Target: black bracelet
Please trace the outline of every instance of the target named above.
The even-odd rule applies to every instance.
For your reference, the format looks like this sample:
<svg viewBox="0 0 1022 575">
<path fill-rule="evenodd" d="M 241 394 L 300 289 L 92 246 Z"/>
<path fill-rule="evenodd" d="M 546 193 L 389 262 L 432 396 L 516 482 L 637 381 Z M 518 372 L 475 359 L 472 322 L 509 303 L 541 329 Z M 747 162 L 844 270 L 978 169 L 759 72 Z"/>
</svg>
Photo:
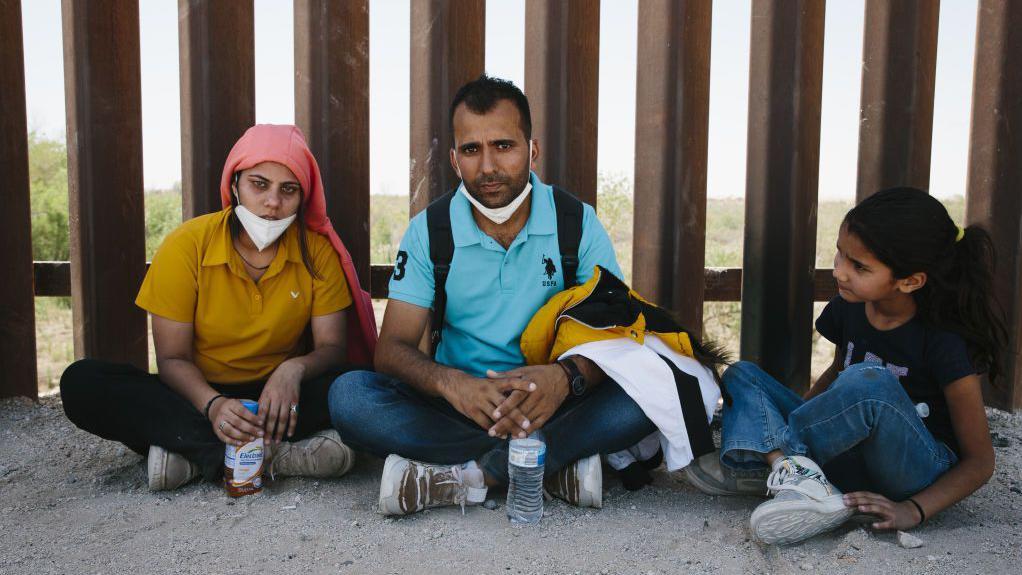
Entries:
<svg viewBox="0 0 1022 575">
<path fill-rule="evenodd" d="M 222 394 L 217 394 L 208 401 L 205 407 L 203 412 L 206 419 L 209 420 L 209 411 L 212 405 L 216 400 L 226 396 Z"/>
<path fill-rule="evenodd" d="M 915 506 L 919 513 L 921 518 L 917 526 L 920 525 L 925 521 L 926 517 L 925 513 L 923 509 L 918 502 L 916 502 L 913 498 L 909 497 L 907 500 Z"/>
</svg>

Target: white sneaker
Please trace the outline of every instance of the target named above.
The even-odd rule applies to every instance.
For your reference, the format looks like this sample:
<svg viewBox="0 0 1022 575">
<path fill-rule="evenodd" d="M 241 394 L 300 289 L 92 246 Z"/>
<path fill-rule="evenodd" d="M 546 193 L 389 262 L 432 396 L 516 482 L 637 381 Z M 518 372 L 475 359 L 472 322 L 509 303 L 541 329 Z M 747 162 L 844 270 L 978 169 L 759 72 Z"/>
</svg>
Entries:
<svg viewBox="0 0 1022 575">
<path fill-rule="evenodd" d="M 392 453 L 386 459 L 381 479 L 378 512 L 384 515 L 406 515 L 434 507 L 450 505 L 460 505 L 463 513 L 465 505 L 476 505 L 485 501 L 487 490 L 484 482 L 482 470 L 475 468 L 464 468 L 460 465 L 435 465 L 407 459 Z"/>
<path fill-rule="evenodd" d="M 199 468 L 179 454 L 170 452 L 160 446 L 152 445 L 149 449 L 147 460 L 148 487 L 152 491 L 173 490 L 189 482 L 200 474 Z"/>
<path fill-rule="evenodd" d="M 600 455 L 596 454 L 577 461 L 565 467 L 544 481 L 544 486 L 550 495 L 580 507 L 602 508 L 602 469 Z"/>
<path fill-rule="evenodd" d="M 772 471 L 767 481 L 767 488 L 774 498 L 761 504 L 754 510 L 750 522 L 753 535 L 759 540 L 768 544 L 786 544 L 798 542 L 841 525 L 853 515 L 854 509 L 845 506 L 841 492 L 829 483 L 818 465 L 809 458 L 802 456 L 781 457 L 774 462 Z"/>
<path fill-rule="evenodd" d="M 353 450 L 342 442 L 338 433 L 334 428 L 317 432 L 303 440 L 295 442 L 284 442 L 274 445 L 266 443 L 271 478 L 278 476 L 292 476 L 326 478 L 340 477 L 347 473 L 354 465 L 355 457 Z"/>
</svg>

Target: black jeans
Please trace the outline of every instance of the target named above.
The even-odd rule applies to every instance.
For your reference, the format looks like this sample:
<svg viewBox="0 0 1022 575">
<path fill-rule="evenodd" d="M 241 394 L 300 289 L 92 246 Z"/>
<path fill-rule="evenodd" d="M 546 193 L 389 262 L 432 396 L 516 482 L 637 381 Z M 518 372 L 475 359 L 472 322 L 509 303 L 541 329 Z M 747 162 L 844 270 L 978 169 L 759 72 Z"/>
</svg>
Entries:
<svg viewBox="0 0 1022 575">
<path fill-rule="evenodd" d="M 150 445 L 157 445 L 167 450 L 181 455 L 198 466 L 206 479 L 217 482 L 222 476 L 225 446 L 215 434 L 211 423 L 187 400 L 160 381 L 158 376 L 128 365 L 84 358 L 72 364 L 62 374 L 60 385 L 63 407 L 68 418 L 78 427 L 105 439 L 120 442 L 143 456 L 147 454 Z M 330 385 L 340 374 L 346 372 L 346 368 L 334 370 L 302 383 L 299 400 L 300 407 L 293 441 L 331 427 L 327 398 Z M 219 392 L 232 398 L 257 400 L 265 382 L 241 384 L 209 384 Z"/>
</svg>

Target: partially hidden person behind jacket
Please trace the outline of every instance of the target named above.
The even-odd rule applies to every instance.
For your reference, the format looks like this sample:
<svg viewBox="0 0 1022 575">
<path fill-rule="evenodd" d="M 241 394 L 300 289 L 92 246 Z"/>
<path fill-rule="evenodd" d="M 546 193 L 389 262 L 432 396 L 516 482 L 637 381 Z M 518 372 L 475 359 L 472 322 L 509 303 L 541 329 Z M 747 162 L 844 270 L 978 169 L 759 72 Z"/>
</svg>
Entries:
<svg viewBox="0 0 1022 575">
<path fill-rule="evenodd" d="M 637 444 L 619 452 L 605 454 L 608 465 L 617 471 L 626 489 L 637 490 L 654 481 L 649 471 L 664 463 L 669 472 L 686 468 L 693 459 L 715 451 L 711 423 L 721 398 L 727 403 L 731 399 L 721 390 L 719 372 L 728 359 L 718 346 L 688 333 L 670 313 L 645 299 L 610 272 L 598 266 L 585 284 L 557 293 L 534 315 L 521 337 L 521 350 L 528 365 L 545 365 L 565 357 L 582 356 L 593 362 L 634 400 L 657 429 Z"/>
<path fill-rule="evenodd" d="M 122 443 L 147 458 L 148 483 L 151 490 L 174 489 L 200 475 L 213 482 L 222 478 L 225 444 L 240 445 L 257 437 L 264 438 L 271 471 L 276 475 L 335 477 L 345 474 L 353 464 L 353 454 L 332 429 L 326 402 L 330 382 L 353 365 L 370 365 L 377 337 L 369 295 L 361 289 L 349 255 L 326 216 L 323 184 L 317 163 L 298 128 L 286 125 L 256 125 L 247 130 L 229 153 L 220 182 L 223 210 L 191 219 L 169 234 L 155 255 L 135 303 L 150 313 L 158 375 L 134 367 L 86 358 L 70 365 L 61 377 L 61 393 L 66 416 L 79 427 L 101 437 Z M 239 400 L 258 400 L 258 413 L 251 413 Z"/>
</svg>

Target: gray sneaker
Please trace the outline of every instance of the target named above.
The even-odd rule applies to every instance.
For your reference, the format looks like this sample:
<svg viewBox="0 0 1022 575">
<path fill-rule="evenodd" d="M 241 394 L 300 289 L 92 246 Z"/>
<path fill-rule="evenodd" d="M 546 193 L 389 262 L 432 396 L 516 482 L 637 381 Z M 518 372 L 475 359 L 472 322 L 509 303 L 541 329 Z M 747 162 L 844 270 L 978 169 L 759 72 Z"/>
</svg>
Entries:
<svg viewBox="0 0 1022 575">
<path fill-rule="evenodd" d="M 755 469 L 736 469 L 720 464 L 720 451 L 714 451 L 703 455 L 691 462 L 684 470 L 688 482 L 704 493 L 712 495 L 751 495 L 763 497 L 767 495 L 767 486 L 766 482 L 769 471 L 766 467 Z"/>
<path fill-rule="evenodd" d="M 405 458 L 392 453 L 386 459 L 383 470 L 378 505 L 378 513 L 385 515 L 406 515 L 434 507 L 453 505 L 461 505 L 463 514 L 465 505 L 476 505 L 485 501 L 487 490 L 484 483 L 482 470 L 468 470 L 459 465 L 438 465 L 425 463 Z"/>
<path fill-rule="evenodd" d="M 324 478 L 344 476 L 354 465 L 355 457 L 353 450 L 342 442 L 338 433 L 334 428 L 317 432 L 305 439 L 295 442 L 282 442 L 276 445 L 267 444 L 267 455 L 270 462 L 269 471 L 272 478 L 278 475 Z"/>
<path fill-rule="evenodd" d="M 578 507 L 602 508 L 602 468 L 600 454 L 595 454 L 589 457 L 581 459 L 565 467 L 544 481 L 544 487 L 551 496 L 556 497 Z"/>
<path fill-rule="evenodd" d="M 797 542 L 837 527 L 849 519 L 855 510 L 845 506 L 841 492 L 828 482 L 818 465 L 809 458 L 801 456 L 790 456 L 776 460 L 767 482 L 770 492 L 776 495 L 772 499 L 761 504 L 755 509 L 750 520 L 751 530 L 756 539 L 768 544 L 787 544 Z"/>
<path fill-rule="evenodd" d="M 179 454 L 170 452 L 160 446 L 152 445 L 149 449 L 147 460 L 148 487 L 152 491 L 173 490 L 189 482 L 200 474 L 199 468 Z"/>
</svg>

